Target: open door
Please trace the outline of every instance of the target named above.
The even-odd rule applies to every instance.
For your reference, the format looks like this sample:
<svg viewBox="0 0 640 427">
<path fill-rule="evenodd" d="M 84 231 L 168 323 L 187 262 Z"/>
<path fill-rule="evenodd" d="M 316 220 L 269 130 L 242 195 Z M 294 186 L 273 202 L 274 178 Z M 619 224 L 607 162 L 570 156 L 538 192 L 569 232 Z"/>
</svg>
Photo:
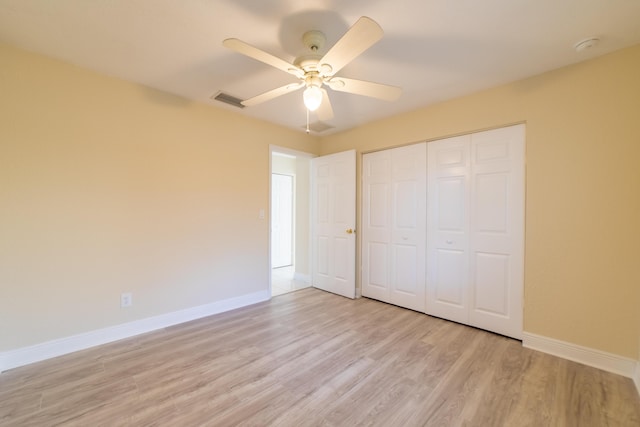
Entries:
<svg viewBox="0 0 640 427">
<path fill-rule="evenodd" d="M 355 253 L 356 245 L 355 230 L 356 208 L 356 150 L 314 158 L 311 165 L 311 224 L 312 230 L 311 261 L 312 286 L 350 298 L 355 298 Z"/>
</svg>

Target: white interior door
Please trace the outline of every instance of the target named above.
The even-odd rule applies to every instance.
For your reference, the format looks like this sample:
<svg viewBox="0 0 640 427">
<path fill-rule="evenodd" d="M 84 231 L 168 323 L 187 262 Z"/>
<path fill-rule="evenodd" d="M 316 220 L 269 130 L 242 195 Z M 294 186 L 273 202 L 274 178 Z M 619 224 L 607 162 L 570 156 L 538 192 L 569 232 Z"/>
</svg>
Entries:
<svg viewBox="0 0 640 427">
<path fill-rule="evenodd" d="M 425 307 L 426 187 L 426 143 L 422 143 L 368 154 L 363 157 L 363 224 L 362 295 L 419 311 L 424 311 Z"/>
<path fill-rule="evenodd" d="M 311 211 L 312 220 L 311 265 L 313 286 L 331 292 L 350 298 L 355 298 L 355 243 L 356 193 L 355 189 L 356 169 L 356 150 L 350 151 L 314 158 L 311 165 L 312 192 Z"/>
<path fill-rule="evenodd" d="M 293 265 L 293 238 L 294 218 L 293 213 L 294 199 L 293 195 L 294 187 L 294 176 L 287 175 L 272 173 L 272 193 L 271 214 L 272 232 L 271 241 L 272 247 L 271 251 L 272 263 L 272 268 L 288 266 Z"/>
</svg>

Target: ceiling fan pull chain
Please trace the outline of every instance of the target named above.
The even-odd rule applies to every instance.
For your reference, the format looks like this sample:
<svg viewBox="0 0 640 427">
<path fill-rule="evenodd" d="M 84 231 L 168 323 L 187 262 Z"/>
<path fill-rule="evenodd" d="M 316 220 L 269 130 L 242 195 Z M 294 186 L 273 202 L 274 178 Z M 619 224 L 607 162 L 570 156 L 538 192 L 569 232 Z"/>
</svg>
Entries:
<svg viewBox="0 0 640 427">
<path fill-rule="evenodd" d="M 310 133 L 309 124 L 309 111 L 306 107 L 305 109 L 306 113 L 306 133 L 308 134 Z"/>
</svg>

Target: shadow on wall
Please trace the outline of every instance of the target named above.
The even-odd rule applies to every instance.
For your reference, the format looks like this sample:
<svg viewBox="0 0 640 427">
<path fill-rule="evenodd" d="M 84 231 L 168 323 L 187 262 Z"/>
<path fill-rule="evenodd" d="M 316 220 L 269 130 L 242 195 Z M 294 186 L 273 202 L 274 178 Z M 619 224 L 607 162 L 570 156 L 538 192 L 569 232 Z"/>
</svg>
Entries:
<svg viewBox="0 0 640 427">
<path fill-rule="evenodd" d="M 139 88 L 145 98 L 151 102 L 158 105 L 162 105 L 182 108 L 193 105 L 194 101 L 188 99 L 183 97 L 166 92 L 161 91 L 147 86 L 139 85 Z"/>
</svg>

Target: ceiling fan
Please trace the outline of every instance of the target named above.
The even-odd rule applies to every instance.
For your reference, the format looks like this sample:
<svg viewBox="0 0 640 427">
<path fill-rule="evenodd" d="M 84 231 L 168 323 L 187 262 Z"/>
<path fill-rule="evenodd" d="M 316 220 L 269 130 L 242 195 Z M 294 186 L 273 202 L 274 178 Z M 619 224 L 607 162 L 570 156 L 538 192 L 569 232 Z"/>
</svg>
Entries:
<svg viewBox="0 0 640 427">
<path fill-rule="evenodd" d="M 394 101 L 400 96 L 402 91 L 399 87 L 335 76 L 346 65 L 382 38 L 383 30 L 374 20 L 363 16 L 322 56 L 318 53 L 324 46 L 326 39 L 322 31 L 312 30 L 303 34 L 303 43 L 311 52 L 297 58 L 291 63 L 235 38 L 230 38 L 223 41 L 224 46 L 237 52 L 286 72 L 298 78 L 299 82 L 279 87 L 243 101 L 244 106 L 253 106 L 305 87 L 302 100 L 309 111 L 317 111 L 319 120 L 329 120 L 334 116 L 327 92 L 322 86 L 326 85 L 333 90 L 366 96 L 389 101 Z"/>
</svg>

